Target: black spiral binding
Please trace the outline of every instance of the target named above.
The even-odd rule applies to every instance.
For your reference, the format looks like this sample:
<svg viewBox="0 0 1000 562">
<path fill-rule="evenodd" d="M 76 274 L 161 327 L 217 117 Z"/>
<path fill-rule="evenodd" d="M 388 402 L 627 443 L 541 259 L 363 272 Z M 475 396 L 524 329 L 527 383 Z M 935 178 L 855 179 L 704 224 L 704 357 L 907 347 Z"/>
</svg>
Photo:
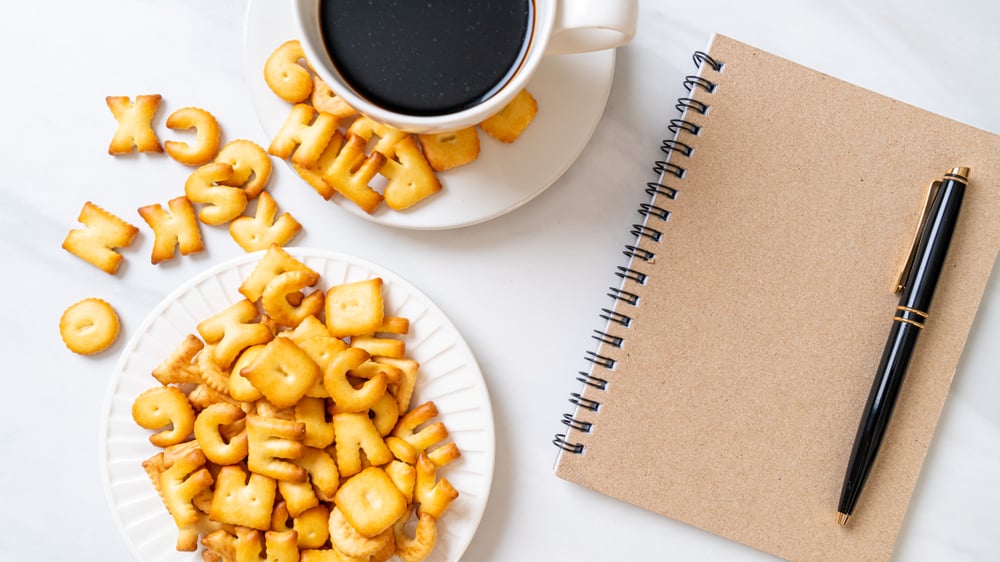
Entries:
<svg viewBox="0 0 1000 562">
<path fill-rule="evenodd" d="M 691 97 L 680 97 L 675 106 L 682 116 L 669 121 L 667 128 L 675 137 L 662 141 L 660 149 L 668 158 L 654 162 L 653 169 L 659 180 L 646 183 L 644 191 L 650 198 L 649 202 L 639 205 L 638 212 L 643 219 L 642 223 L 633 224 L 630 232 L 635 238 L 634 244 L 626 245 L 623 253 L 629 258 L 628 266 L 618 266 L 615 275 L 625 283 L 646 284 L 649 276 L 642 271 L 642 264 L 655 262 L 656 252 L 642 246 L 647 243 L 661 243 L 665 235 L 663 229 L 649 225 L 651 219 L 663 223 L 669 219 L 670 211 L 658 204 L 659 200 L 675 200 L 679 189 L 665 183 L 668 177 L 683 181 L 687 169 L 670 158 L 675 155 L 690 159 L 696 149 L 690 144 L 677 139 L 680 135 L 699 136 L 703 126 L 687 118 L 694 115 L 706 115 L 711 107 L 708 103 Z M 631 326 L 632 317 L 618 310 L 619 305 L 640 306 L 640 294 L 617 287 L 610 287 L 608 295 L 615 303 L 613 308 L 602 308 L 600 317 L 608 323 L 606 330 L 594 330 L 592 337 L 599 342 L 601 348 L 623 348 L 626 338 L 609 332 L 615 326 L 626 329 Z M 702 74 L 722 72 L 724 64 L 699 50 L 693 56 L 694 64 L 700 71 L 699 75 L 686 76 L 682 84 L 693 96 L 698 89 L 705 95 L 712 95 L 719 85 Z M 615 358 L 593 351 L 587 351 L 584 358 L 592 364 L 590 372 L 579 371 L 577 380 L 590 388 L 605 392 L 610 383 L 608 378 L 597 376 L 593 371 L 599 368 L 609 373 L 614 371 L 617 362 Z M 563 414 L 562 423 L 572 430 L 589 434 L 593 429 L 593 423 L 579 417 L 590 412 L 598 412 L 602 402 L 575 392 L 570 395 L 569 401 L 576 406 L 576 414 Z M 555 435 L 552 443 L 564 451 L 581 455 L 586 447 L 582 444 L 568 441 L 567 432 Z"/>
</svg>

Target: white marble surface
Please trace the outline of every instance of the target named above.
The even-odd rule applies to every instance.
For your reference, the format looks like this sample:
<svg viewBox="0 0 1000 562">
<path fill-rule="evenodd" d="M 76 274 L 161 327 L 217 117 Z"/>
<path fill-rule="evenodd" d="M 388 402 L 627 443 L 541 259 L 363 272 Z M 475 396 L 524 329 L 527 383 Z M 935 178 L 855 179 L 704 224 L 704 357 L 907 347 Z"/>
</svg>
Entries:
<svg viewBox="0 0 1000 562">
<path fill-rule="evenodd" d="M 590 338 L 630 225 L 681 88 L 680 78 L 692 70 L 691 52 L 704 46 L 712 32 L 721 32 L 896 98 L 1000 134 L 1000 4 L 988 0 L 850 1 L 671 2 L 644 0 L 636 41 L 619 51 L 615 79 L 606 113 L 584 154 L 554 186 L 523 208 L 487 223 L 458 230 L 415 232 L 381 227 L 323 204 L 279 164 L 270 188 L 282 208 L 295 214 L 306 230 L 294 243 L 354 253 L 394 270 L 423 290 L 454 320 L 480 361 L 492 396 L 497 426 L 496 474 L 489 506 L 465 560 L 767 560 L 757 552 L 557 480 L 551 472 L 556 451 L 551 443 Z M 115 125 L 103 97 L 157 92 L 166 99 L 157 120 L 160 139 L 171 137 L 161 122 L 170 110 L 197 104 L 216 114 L 228 139 L 244 137 L 267 144 L 246 91 L 242 39 L 245 1 L 61 1 L 5 2 L 0 14 L 0 45 L 4 70 L 0 85 L 0 155 L 0 248 L 4 266 L 0 278 L 4 404 L 0 414 L 1 480 L 0 555 L 1 560 L 128 560 L 130 555 L 114 524 L 101 485 L 97 449 L 102 402 L 116 357 L 144 317 L 168 292 L 194 274 L 242 252 L 222 229 L 204 228 L 207 252 L 154 267 L 147 262 L 153 239 L 134 209 L 181 194 L 188 169 L 162 156 L 111 157 L 105 152 Z M 897 544 L 896 559 L 903 561 L 1000 560 L 1000 407 L 1000 279 L 992 280 Z M 59 246 L 88 198 L 143 227 L 118 274 L 112 278 L 63 251 Z M 121 314 L 124 334 L 110 351 L 91 359 L 74 356 L 61 345 L 56 325 L 63 308 L 88 295 L 109 299 Z"/>
</svg>

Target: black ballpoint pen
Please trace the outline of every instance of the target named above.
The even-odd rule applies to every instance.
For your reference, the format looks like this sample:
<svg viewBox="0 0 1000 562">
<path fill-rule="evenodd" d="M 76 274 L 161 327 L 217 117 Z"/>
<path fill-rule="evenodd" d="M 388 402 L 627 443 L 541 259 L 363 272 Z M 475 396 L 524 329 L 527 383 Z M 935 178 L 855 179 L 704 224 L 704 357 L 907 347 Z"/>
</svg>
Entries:
<svg viewBox="0 0 1000 562">
<path fill-rule="evenodd" d="M 928 318 L 929 306 L 940 276 L 958 216 L 968 179 L 969 169 L 961 166 L 946 173 L 941 181 L 933 184 L 913 248 L 901 282 L 895 290 L 901 294 L 889 335 L 856 435 L 846 473 L 839 502 L 837 520 L 840 525 L 847 525 L 877 454 L 896 401 L 919 334 Z"/>
</svg>

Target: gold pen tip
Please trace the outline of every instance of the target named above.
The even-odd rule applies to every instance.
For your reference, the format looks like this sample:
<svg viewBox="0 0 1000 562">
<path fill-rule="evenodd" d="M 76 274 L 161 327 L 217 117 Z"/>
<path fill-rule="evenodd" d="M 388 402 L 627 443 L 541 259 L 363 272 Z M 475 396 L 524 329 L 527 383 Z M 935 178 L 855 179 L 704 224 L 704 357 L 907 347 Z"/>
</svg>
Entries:
<svg viewBox="0 0 1000 562">
<path fill-rule="evenodd" d="M 842 526 L 846 526 L 850 519 L 850 515 L 838 511 L 837 518 L 837 523 Z"/>
</svg>

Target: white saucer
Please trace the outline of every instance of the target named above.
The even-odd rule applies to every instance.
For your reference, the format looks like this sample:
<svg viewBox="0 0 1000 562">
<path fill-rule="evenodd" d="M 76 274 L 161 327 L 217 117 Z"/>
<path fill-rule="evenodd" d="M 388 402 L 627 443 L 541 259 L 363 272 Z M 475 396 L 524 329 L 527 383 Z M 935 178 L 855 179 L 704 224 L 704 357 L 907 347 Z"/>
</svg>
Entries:
<svg viewBox="0 0 1000 562">
<path fill-rule="evenodd" d="M 539 111 L 534 121 L 514 144 L 503 144 L 480 131 L 481 153 L 474 163 L 439 174 L 444 190 L 406 211 L 394 211 L 383 206 L 370 216 L 352 203 L 336 196 L 332 200 L 343 209 L 378 223 L 407 229 L 447 229 L 475 224 L 500 216 L 521 206 L 541 193 L 558 179 L 576 159 L 589 141 L 605 109 L 614 73 L 615 51 L 607 50 L 587 54 L 547 56 L 527 87 L 538 102 Z M 253 104 L 265 134 L 271 139 L 287 116 L 290 106 L 271 91 L 263 80 L 263 65 L 270 53 L 283 42 L 296 37 L 290 3 L 272 0 L 251 0 L 248 4 L 245 33 L 245 58 L 247 82 Z M 303 189 L 313 189 L 302 182 Z"/>
</svg>

